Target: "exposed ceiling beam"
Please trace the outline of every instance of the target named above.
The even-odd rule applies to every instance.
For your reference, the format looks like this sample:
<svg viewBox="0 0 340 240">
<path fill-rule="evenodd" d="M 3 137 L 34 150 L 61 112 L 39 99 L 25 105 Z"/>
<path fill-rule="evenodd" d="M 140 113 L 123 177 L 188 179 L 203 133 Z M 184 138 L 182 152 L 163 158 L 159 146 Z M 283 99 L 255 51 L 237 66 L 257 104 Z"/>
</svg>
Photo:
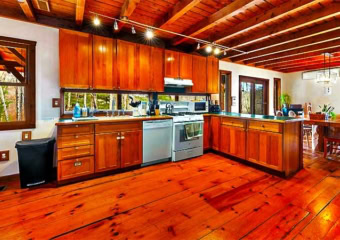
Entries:
<svg viewBox="0 0 340 240">
<path fill-rule="evenodd" d="M 120 19 L 129 18 L 133 13 L 140 1 L 141 0 L 125 0 L 125 1 L 122 7 L 120 15 Z M 125 24 L 124 22 L 118 22 L 118 30 L 115 30 L 116 34 L 117 33 L 122 29 Z"/>
<path fill-rule="evenodd" d="M 235 62 L 240 61 L 246 60 L 245 61 L 250 63 L 252 62 L 256 62 L 259 58 L 285 52 L 288 51 L 302 48 L 315 45 L 321 43 L 328 42 L 334 40 L 340 39 L 340 29 L 328 33 L 316 36 L 312 38 L 309 38 L 294 42 L 270 48 L 248 54 L 234 58 L 231 60 Z"/>
<path fill-rule="evenodd" d="M 321 64 L 317 64 L 305 66 L 294 68 L 286 70 L 282 70 L 282 72 L 290 73 L 291 72 L 295 72 L 311 70 L 320 70 L 324 69 L 324 67 L 328 68 L 331 67 L 339 67 L 340 65 L 340 59 L 339 61 L 331 62 L 331 64 L 328 64 L 324 65 L 323 63 Z"/>
<path fill-rule="evenodd" d="M 76 3 L 76 24 L 80 26 L 81 25 L 82 25 L 84 17 L 85 6 L 86 0 L 77 0 Z"/>
<path fill-rule="evenodd" d="M 8 47 L 6 48 L 15 55 L 19 60 L 20 62 L 21 60 L 24 64 L 26 61 L 25 57 L 14 48 Z"/>
<path fill-rule="evenodd" d="M 308 0 L 299 0 L 297 1 L 289 1 L 282 4 L 274 8 L 267 11 L 263 14 L 258 15 L 235 26 L 217 35 L 212 38 L 215 42 L 219 43 L 226 40 L 236 36 L 240 34 L 255 28 L 271 22 L 289 14 L 296 12 L 309 6 L 316 3 L 318 1 Z"/>
<path fill-rule="evenodd" d="M 0 60 L 0 65 L 2 65 L 10 67 L 23 67 L 22 65 L 15 61 Z"/>
<path fill-rule="evenodd" d="M 234 54 L 230 53 L 228 54 L 230 59 L 236 61 L 238 61 L 233 59 L 246 54 L 250 54 L 256 52 L 273 47 L 301 40 L 330 32 L 335 30 L 340 29 L 340 19 L 334 19 L 333 21 L 322 23 L 309 28 L 306 28 L 302 30 L 297 32 L 276 37 L 277 38 L 272 38 L 268 40 L 240 49 L 247 53 L 240 53 L 238 52 Z"/>
<path fill-rule="evenodd" d="M 203 0 L 184 0 L 177 2 L 177 3 L 166 15 L 160 22 L 157 26 L 159 28 L 164 28 L 164 26 L 169 25 L 173 23 L 178 19 L 185 14 Z"/>
<path fill-rule="evenodd" d="M 334 2 L 326 7 L 317 10 L 309 14 L 302 15 L 296 18 L 292 18 L 288 20 L 281 24 L 276 24 L 272 26 L 262 30 L 258 31 L 253 34 L 238 38 L 227 43 L 225 43 L 228 47 L 239 48 L 247 45 L 256 43 L 279 35 L 284 34 L 302 27 L 309 25 L 328 19 L 332 18 L 336 16 L 340 16 L 340 2 Z"/>
<path fill-rule="evenodd" d="M 18 0 L 18 2 L 23 11 L 26 16 L 28 20 L 35 22 L 36 22 L 36 18 L 34 13 L 32 5 L 30 0 Z"/>
<path fill-rule="evenodd" d="M 193 37 L 213 27 L 217 24 L 232 16 L 233 16 L 242 11 L 248 8 L 253 5 L 255 0 L 235 0 L 235 1 L 229 4 L 215 13 L 199 22 L 189 29 L 182 34 Z M 173 41 L 173 45 L 177 45 L 189 39 L 181 37 L 176 37 Z"/>
<path fill-rule="evenodd" d="M 258 67 L 260 66 L 266 68 L 270 68 L 274 65 L 283 63 L 285 62 L 298 60 L 305 59 L 305 58 L 319 56 L 326 52 L 331 53 L 340 51 L 340 45 L 338 46 L 334 46 L 327 48 L 323 48 L 318 50 L 306 52 L 298 54 L 293 54 L 295 55 L 280 58 L 276 58 L 272 59 L 257 63 L 254 64 L 254 66 Z"/>
<path fill-rule="evenodd" d="M 245 61 L 243 62 L 246 64 L 255 63 L 259 63 L 264 62 L 270 60 L 278 59 L 291 56 L 298 55 L 314 51 L 316 51 L 333 47 L 340 46 L 340 39 L 336 39 L 328 42 L 317 44 L 314 45 L 301 48 L 273 54 L 271 55 L 261 57 Z"/>
<path fill-rule="evenodd" d="M 272 68 L 272 70 L 279 71 L 289 71 L 291 69 L 297 68 L 301 68 L 310 66 L 315 65 L 319 65 L 324 64 L 324 62 L 323 57 L 321 60 L 313 61 L 309 63 L 306 63 L 297 65 L 287 66 L 289 67 Z M 339 57 L 332 57 L 331 59 L 331 63 L 335 62 L 339 62 L 340 61 Z M 326 58 L 326 64 L 324 65 L 330 64 L 328 63 L 329 59 L 329 58 Z"/>
<path fill-rule="evenodd" d="M 25 82 L 25 78 L 21 75 L 17 69 L 14 68 L 16 67 L 5 65 L 4 65 L 6 69 L 14 75 L 21 83 Z"/>
</svg>

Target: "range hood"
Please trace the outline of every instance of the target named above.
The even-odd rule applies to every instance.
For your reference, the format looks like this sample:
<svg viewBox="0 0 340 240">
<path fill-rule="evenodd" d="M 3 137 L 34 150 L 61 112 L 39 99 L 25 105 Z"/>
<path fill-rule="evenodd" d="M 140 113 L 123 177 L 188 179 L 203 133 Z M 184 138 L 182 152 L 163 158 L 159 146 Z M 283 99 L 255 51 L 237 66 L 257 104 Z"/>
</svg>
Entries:
<svg viewBox="0 0 340 240">
<path fill-rule="evenodd" d="M 164 78 L 164 83 L 166 87 L 175 87 L 180 88 L 189 87 L 193 86 L 193 84 L 192 80 L 188 79 L 171 78 Z"/>
</svg>

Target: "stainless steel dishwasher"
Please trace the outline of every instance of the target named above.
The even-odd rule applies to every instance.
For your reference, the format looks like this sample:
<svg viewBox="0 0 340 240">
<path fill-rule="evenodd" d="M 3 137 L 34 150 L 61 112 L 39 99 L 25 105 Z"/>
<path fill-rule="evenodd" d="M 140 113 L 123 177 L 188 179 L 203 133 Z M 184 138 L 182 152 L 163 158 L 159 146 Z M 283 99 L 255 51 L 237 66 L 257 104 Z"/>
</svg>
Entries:
<svg viewBox="0 0 340 240">
<path fill-rule="evenodd" d="M 164 120 L 144 121 L 143 124 L 143 166 L 171 160 L 172 154 L 172 133 L 173 123 L 171 119 L 169 120 Z"/>
</svg>

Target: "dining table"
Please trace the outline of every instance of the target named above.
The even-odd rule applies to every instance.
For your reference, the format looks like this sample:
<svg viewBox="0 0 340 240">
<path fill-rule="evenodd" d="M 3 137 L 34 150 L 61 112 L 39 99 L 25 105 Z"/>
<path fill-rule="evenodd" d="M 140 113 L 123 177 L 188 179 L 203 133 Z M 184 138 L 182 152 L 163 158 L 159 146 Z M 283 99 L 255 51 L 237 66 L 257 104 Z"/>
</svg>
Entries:
<svg viewBox="0 0 340 240">
<path fill-rule="evenodd" d="M 338 116 L 336 119 L 320 120 L 312 119 L 308 118 L 304 118 L 304 125 L 313 125 L 317 126 L 316 132 L 318 133 L 318 141 L 315 148 L 318 151 L 323 152 L 324 150 L 324 137 L 327 136 L 328 132 L 329 132 L 331 127 L 335 128 L 337 130 L 335 131 L 340 131 L 340 119 Z"/>
</svg>

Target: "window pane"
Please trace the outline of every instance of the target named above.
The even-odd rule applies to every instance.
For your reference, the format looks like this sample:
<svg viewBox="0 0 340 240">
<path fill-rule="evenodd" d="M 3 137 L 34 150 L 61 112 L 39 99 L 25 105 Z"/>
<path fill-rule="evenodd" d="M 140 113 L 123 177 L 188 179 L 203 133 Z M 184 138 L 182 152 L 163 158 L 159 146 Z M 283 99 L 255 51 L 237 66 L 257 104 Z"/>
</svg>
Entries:
<svg viewBox="0 0 340 240">
<path fill-rule="evenodd" d="M 179 101 L 206 101 L 206 96 L 179 96 Z"/>
<path fill-rule="evenodd" d="M 129 97 L 129 96 L 132 97 L 134 102 L 142 101 L 140 102 L 147 104 L 149 103 L 149 95 L 147 94 L 122 94 L 122 109 L 127 110 L 132 110 L 136 109 L 128 104 L 131 103 L 132 100 Z"/>
<path fill-rule="evenodd" d="M 264 99 L 264 88 L 263 84 L 255 84 L 255 114 L 260 114 L 260 115 L 264 114 L 264 103 L 263 105 Z"/>
<path fill-rule="evenodd" d="M 24 102 L 24 87 L 12 86 L 0 86 L 0 122 L 6 122 L 25 121 Z"/>
<path fill-rule="evenodd" d="M 158 95 L 158 100 L 161 101 L 175 101 L 175 95 L 160 95 L 162 94 Z"/>
<path fill-rule="evenodd" d="M 241 113 L 251 113 L 251 83 L 249 82 L 241 82 Z"/>
<path fill-rule="evenodd" d="M 23 83 L 25 82 L 25 78 L 26 58 L 26 49 L 24 48 L 17 48 L 1 45 L 0 46 L 0 82 Z"/>
</svg>

